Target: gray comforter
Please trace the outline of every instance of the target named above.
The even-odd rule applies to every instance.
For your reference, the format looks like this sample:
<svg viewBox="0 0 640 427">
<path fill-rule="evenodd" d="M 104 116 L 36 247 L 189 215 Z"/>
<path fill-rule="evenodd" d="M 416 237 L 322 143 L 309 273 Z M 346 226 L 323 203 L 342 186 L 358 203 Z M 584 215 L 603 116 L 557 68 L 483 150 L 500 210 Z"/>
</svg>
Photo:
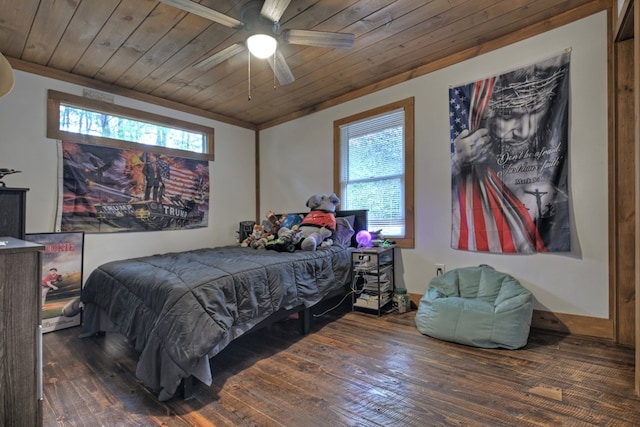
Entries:
<svg viewBox="0 0 640 427">
<path fill-rule="evenodd" d="M 152 256 L 108 263 L 101 266 L 91 273 L 82 291 L 82 300 L 85 305 L 83 328 L 83 337 L 108 329 L 106 322 L 126 336 L 140 353 L 136 375 L 159 395 L 159 400 L 165 400 L 174 395 L 181 380 L 192 375 L 210 385 L 212 379 L 208 360 L 235 339 L 278 310 L 289 309 L 302 304 L 309 308 L 332 291 L 348 283 L 350 260 L 349 250 L 338 246 L 312 252 L 301 251 L 286 253 L 229 246 Z"/>
</svg>

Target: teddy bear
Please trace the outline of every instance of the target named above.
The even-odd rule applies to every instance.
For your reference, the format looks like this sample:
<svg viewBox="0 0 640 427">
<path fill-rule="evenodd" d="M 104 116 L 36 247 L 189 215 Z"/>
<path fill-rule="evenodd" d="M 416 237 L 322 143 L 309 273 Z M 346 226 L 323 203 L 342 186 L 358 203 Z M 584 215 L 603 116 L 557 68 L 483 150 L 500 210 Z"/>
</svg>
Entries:
<svg viewBox="0 0 640 427">
<path fill-rule="evenodd" d="M 278 218 L 274 211 L 268 210 L 266 214 L 267 221 L 263 221 L 263 225 L 265 232 L 274 237 L 278 236 L 278 232 L 281 226 L 287 215 L 285 213 Z"/>
<path fill-rule="evenodd" d="M 319 247 L 327 247 L 331 246 L 333 242 L 330 238 L 336 230 L 335 208 L 340 204 L 340 200 L 334 192 L 330 195 L 312 195 L 308 200 L 306 204 L 310 211 L 301 222 L 299 228 L 302 232 L 304 237 L 301 244 L 301 250 L 314 251 Z"/>
<path fill-rule="evenodd" d="M 260 224 L 254 224 L 252 233 L 241 243 L 241 247 L 251 247 L 255 249 L 265 248 L 268 241 L 267 235 L 264 231 L 264 227 Z"/>
</svg>

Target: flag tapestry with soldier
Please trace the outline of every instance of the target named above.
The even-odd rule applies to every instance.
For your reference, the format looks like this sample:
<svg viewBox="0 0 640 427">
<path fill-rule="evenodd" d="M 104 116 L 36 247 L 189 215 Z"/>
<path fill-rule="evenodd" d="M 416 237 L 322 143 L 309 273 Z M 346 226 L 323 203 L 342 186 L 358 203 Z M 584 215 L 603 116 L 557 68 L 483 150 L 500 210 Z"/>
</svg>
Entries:
<svg viewBox="0 0 640 427">
<path fill-rule="evenodd" d="M 209 170 L 207 161 L 182 158 L 138 150 L 123 149 L 61 141 L 61 165 L 60 194 L 62 198 L 58 220 L 59 228 L 64 231 L 105 232 L 136 231 L 151 231 L 207 227 L 209 205 Z"/>
<path fill-rule="evenodd" d="M 484 252 L 507 253 L 562 252 L 570 250 L 569 194 L 567 181 L 568 165 L 568 123 L 570 51 L 555 57 L 506 73 L 449 89 L 450 140 L 452 167 L 452 223 L 451 246 L 456 249 Z"/>
</svg>

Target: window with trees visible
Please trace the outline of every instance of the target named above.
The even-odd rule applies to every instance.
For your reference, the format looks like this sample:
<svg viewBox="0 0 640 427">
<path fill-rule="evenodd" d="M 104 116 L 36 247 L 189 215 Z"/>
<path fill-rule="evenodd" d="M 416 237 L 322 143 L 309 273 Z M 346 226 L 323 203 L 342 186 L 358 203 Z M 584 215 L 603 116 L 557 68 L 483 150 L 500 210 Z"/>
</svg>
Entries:
<svg viewBox="0 0 640 427">
<path fill-rule="evenodd" d="M 348 117 L 334 122 L 334 140 L 335 190 L 341 200 L 341 209 L 347 210 L 358 209 L 368 209 L 368 230 L 373 231 L 381 230 L 382 235 L 389 240 L 395 240 L 398 247 L 414 248 L 414 218 L 413 214 L 414 172 L 414 97 L 403 100 Z"/>
<path fill-rule="evenodd" d="M 49 90 L 47 136 L 52 138 L 124 148 L 132 148 L 132 144 L 144 144 L 147 151 L 203 160 L 214 160 L 213 128 L 211 128 L 105 102 Z"/>
</svg>

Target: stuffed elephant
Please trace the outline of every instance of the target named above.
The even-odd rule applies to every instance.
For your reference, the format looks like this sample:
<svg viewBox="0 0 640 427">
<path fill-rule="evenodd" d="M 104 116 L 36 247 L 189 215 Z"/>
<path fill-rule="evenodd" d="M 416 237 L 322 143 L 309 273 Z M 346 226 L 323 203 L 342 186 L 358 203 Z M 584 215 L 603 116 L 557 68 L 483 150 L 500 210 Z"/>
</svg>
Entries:
<svg viewBox="0 0 640 427">
<path fill-rule="evenodd" d="M 335 208 L 340 204 L 340 200 L 334 192 L 330 195 L 312 195 L 308 200 L 306 204 L 311 210 L 302 221 L 299 227 L 303 234 L 304 238 L 301 244 L 301 250 L 314 251 L 319 247 L 327 247 L 331 246 L 333 242 L 330 238 L 336 230 Z"/>
</svg>

